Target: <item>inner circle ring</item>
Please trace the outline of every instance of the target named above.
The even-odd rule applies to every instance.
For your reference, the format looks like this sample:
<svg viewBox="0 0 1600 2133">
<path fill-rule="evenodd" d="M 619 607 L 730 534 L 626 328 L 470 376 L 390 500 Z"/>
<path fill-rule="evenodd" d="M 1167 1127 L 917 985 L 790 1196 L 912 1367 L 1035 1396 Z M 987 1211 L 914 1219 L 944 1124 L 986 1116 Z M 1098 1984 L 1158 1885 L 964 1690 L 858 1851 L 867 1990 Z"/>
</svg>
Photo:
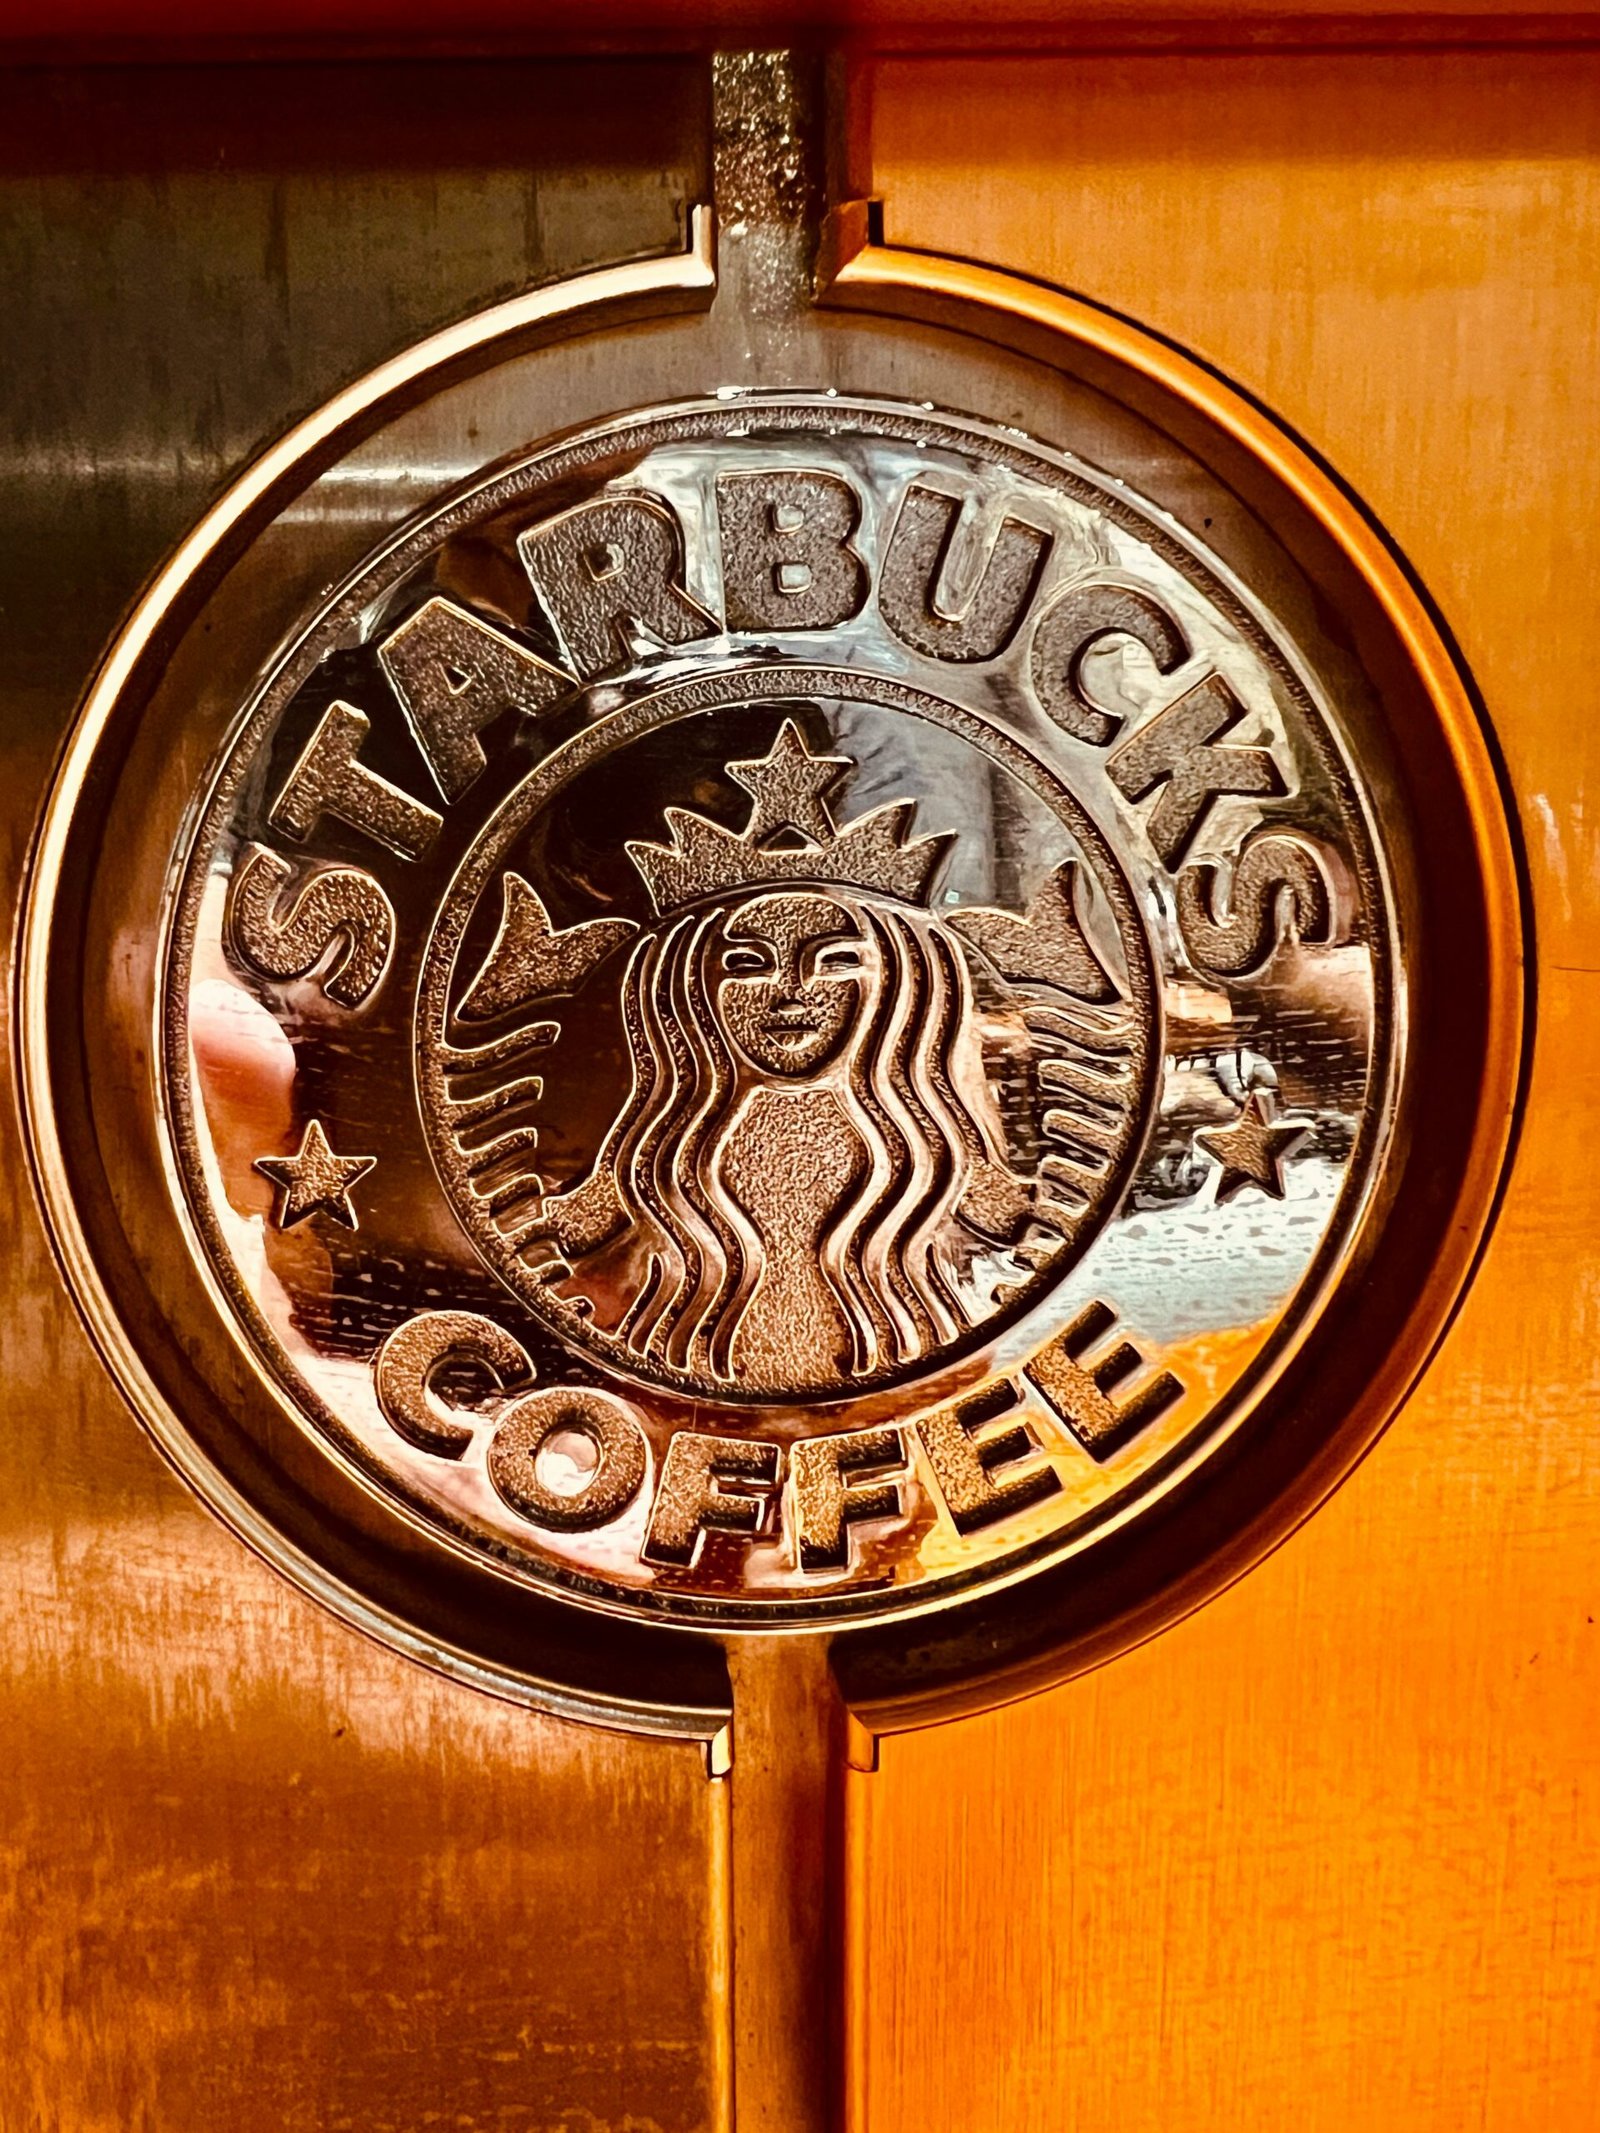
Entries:
<svg viewBox="0 0 1600 2133">
<path fill-rule="evenodd" d="M 424 957 L 417 1004 L 415 1052 L 420 1110 L 442 1186 L 461 1211 L 452 1186 L 441 1119 L 447 1101 L 440 1061 L 458 952 L 479 896 L 523 828 L 582 771 L 643 734 L 706 711 L 741 705 L 778 705 L 821 697 L 868 705 L 926 720 L 953 732 L 1003 767 L 1040 797 L 1072 835 L 1105 885 L 1123 884 L 1113 903 L 1133 1008 L 1146 1029 L 1136 1105 L 1140 1123 L 1104 1188 L 1094 1230 L 1054 1268 L 1057 1284 L 1092 1246 L 1093 1237 L 1114 1212 L 1141 1155 L 1164 1044 L 1161 994 L 1151 944 L 1123 869 L 1108 839 L 1065 781 L 1004 730 L 979 714 L 902 680 L 856 668 L 766 661 L 723 665 L 716 672 L 668 682 L 599 720 L 555 749 L 508 797 L 442 896 Z M 715 1402 L 735 1409 L 852 1406 L 865 1394 L 888 1387 L 918 1395 L 952 1379 L 951 1366 L 1001 1336 L 1008 1351 L 1032 1353 L 1051 1333 L 1048 1295 L 1025 1313 L 982 1320 L 965 1339 L 945 1346 L 923 1364 L 862 1381 L 833 1402 L 822 1396 L 776 1401 L 764 1391 L 719 1390 Z M 623 1377 L 640 1375 L 621 1342 L 593 1328 L 584 1339 L 553 1314 L 551 1330 L 567 1344 L 592 1350 Z M 494 1248 L 492 1225 L 468 1223 L 475 1245 L 512 1288 L 524 1293 L 508 1270 L 515 1254 Z"/>
</svg>

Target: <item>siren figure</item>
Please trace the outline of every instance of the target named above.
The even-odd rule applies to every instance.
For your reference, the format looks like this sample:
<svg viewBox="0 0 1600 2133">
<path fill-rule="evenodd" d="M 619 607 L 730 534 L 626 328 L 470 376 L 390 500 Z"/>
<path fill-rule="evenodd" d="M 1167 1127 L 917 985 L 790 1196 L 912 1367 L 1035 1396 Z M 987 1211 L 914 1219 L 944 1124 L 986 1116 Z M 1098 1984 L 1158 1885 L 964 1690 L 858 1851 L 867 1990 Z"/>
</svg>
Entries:
<svg viewBox="0 0 1600 2133">
<path fill-rule="evenodd" d="M 984 1063 L 967 949 L 925 903 L 948 838 L 907 839 L 911 806 L 884 807 L 837 830 L 822 796 L 849 764 L 810 755 L 795 723 L 786 720 L 768 757 L 727 767 L 756 803 L 742 834 L 682 809 L 666 811 L 674 842 L 628 846 L 659 917 L 633 941 L 621 980 L 622 1017 L 631 1067 L 631 1089 L 585 1180 L 536 1204 L 521 1239 L 548 1240 L 583 1271 L 596 1319 L 645 1364 L 756 1392 L 829 1390 L 911 1364 L 966 1332 L 993 1300 L 972 1277 L 975 1258 L 1019 1237 L 1035 1214 L 1028 1190 L 1012 1172 Z"/>
</svg>

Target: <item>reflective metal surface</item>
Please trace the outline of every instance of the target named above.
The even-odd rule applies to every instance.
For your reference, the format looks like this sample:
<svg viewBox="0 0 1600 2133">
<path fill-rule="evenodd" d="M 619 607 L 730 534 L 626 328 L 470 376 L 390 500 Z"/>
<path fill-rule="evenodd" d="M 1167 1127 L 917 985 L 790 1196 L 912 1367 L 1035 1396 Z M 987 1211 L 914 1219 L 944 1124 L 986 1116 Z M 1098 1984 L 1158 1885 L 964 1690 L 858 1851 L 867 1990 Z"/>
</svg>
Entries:
<svg viewBox="0 0 1600 2133">
<path fill-rule="evenodd" d="M 737 393 L 627 418 L 519 458 L 441 505 L 340 586 L 248 706 L 181 867 L 165 981 L 166 1094 L 187 1202 L 246 1339 L 315 1428 L 409 1503 L 509 1567 L 588 1596 L 705 1619 L 801 1604 L 809 1615 L 900 1605 L 1079 1544 L 1203 1453 L 1270 1377 L 1347 1243 L 1384 1144 L 1394 1075 L 1394 916 L 1339 720 L 1274 617 L 1123 485 L 1009 432 L 895 403 Z M 478 1380 L 451 1400 L 433 1389 L 450 1366 Z"/>
</svg>

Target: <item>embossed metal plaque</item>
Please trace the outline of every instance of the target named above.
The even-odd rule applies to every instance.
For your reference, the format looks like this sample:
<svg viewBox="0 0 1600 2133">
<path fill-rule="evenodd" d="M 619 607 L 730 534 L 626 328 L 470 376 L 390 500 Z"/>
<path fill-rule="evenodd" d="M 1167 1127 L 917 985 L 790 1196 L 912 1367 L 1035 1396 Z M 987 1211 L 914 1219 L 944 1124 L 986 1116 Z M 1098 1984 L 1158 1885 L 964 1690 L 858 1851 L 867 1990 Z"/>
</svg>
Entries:
<svg viewBox="0 0 1600 2133">
<path fill-rule="evenodd" d="M 317 610 L 244 708 L 178 859 L 160 1012 L 177 1181 L 244 1340 L 311 1425 L 405 1503 L 524 1578 L 693 1619 L 882 1612 L 1007 1573 L 1081 1541 L 1206 1455 L 1271 1381 L 1349 1248 L 1394 1116 L 1396 916 L 1337 704 L 1305 674 L 1285 628 L 1220 562 L 1126 485 L 1011 430 L 885 400 L 752 391 L 639 411 L 522 453 L 448 496 L 365 563 Z"/>
<path fill-rule="evenodd" d="M 26 927 L 20 1026 L 32 1151 L 57 1241 L 96 1337 L 170 1455 L 256 1545 L 364 1626 L 500 1687 L 631 1724 L 714 1732 L 727 1698 L 717 1641 L 775 1627 L 826 1632 L 858 1709 L 912 1713 L 948 1694 L 993 1697 L 1094 1656 L 1212 1589 L 1310 1508 L 1394 1408 L 1458 1295 L 1490 1210 L 1517 1082 L 1516 901 L 1508 843 L 1472 702 L 1415 589 L 1356 508 L 1274 424 L 1198 367 L 1089 307 L 975 268 L 892 253 L 837 216 L 736 125 L 718 147 L 723 239 L 701 212 L 688 251 L 511 300 L 360 382 L 257 463 L 176 558 L 107 658 L 42 830 Z"/>
</svg>

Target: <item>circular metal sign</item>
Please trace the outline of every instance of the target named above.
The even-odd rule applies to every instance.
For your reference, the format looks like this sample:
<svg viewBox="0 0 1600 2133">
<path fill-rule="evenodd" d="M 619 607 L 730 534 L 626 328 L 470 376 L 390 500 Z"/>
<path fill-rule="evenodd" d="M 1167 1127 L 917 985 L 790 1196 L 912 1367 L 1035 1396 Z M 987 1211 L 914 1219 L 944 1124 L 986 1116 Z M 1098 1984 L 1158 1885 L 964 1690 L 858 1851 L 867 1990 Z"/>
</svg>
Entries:
<svg viewBox="0 0 1600 2133">
<path fill-rule="evenodd" d="M 311 1422 L 410 1504 L 526 1576 L 695 1619 L 890 1610 L 1081 1543 L 1222 1437 L 1296 1343 L 1347 1250 L 1388 1136 L 1401 1057 L 1391 1004 L 1396 930 L 1358 765 L 1271 613 L 1141 499 L 1069 458 L 970 419 L 839 397 L 744 395 L 639 413 L 531 453 L 445 501 L 337 590 L 251 704 L 185 852 L 162 995 L 167 1092 L 184 1195 L 248 1344 Z"/>
<path fill-rule="evenodd" d="M 673 288 L 668 263 L 524 302 L 354 390 L 254 473 L 151 595 L 91 699 L 41 843 L 29 921 L 22 1040 L 41 1185 L 77 1287 L 118 1372 L 188 1472 L 260 1544 L 349 1610 L 490 1670 L 640 1706 L 696 1700 L 626 1627 L 852 1631 L 879 1694 L 1027 1668 L 1225 1575 L 1308 1506 L 1390 1411 L 1465 1280 L 1502 1159 L 1516 1074 L 1515 893 L 1493 780 L 1469 704 L 1419 601 L 1359 515 L 1269 423 L 1191 366 L 1066 299 L 865 251 L 836 287 L 859 311 L 818 316 L 752 379 L 701 393 L 724 321 L 617 327 L 603 306 Z M 543 337 L 572 311 L 611 331 L 615 361 L 578 363 Z M 676 302 L 703 302 L 710 264 L 689 260 Z M 936 405 L 891 389 L 914 355 Z"/>
</svg>

